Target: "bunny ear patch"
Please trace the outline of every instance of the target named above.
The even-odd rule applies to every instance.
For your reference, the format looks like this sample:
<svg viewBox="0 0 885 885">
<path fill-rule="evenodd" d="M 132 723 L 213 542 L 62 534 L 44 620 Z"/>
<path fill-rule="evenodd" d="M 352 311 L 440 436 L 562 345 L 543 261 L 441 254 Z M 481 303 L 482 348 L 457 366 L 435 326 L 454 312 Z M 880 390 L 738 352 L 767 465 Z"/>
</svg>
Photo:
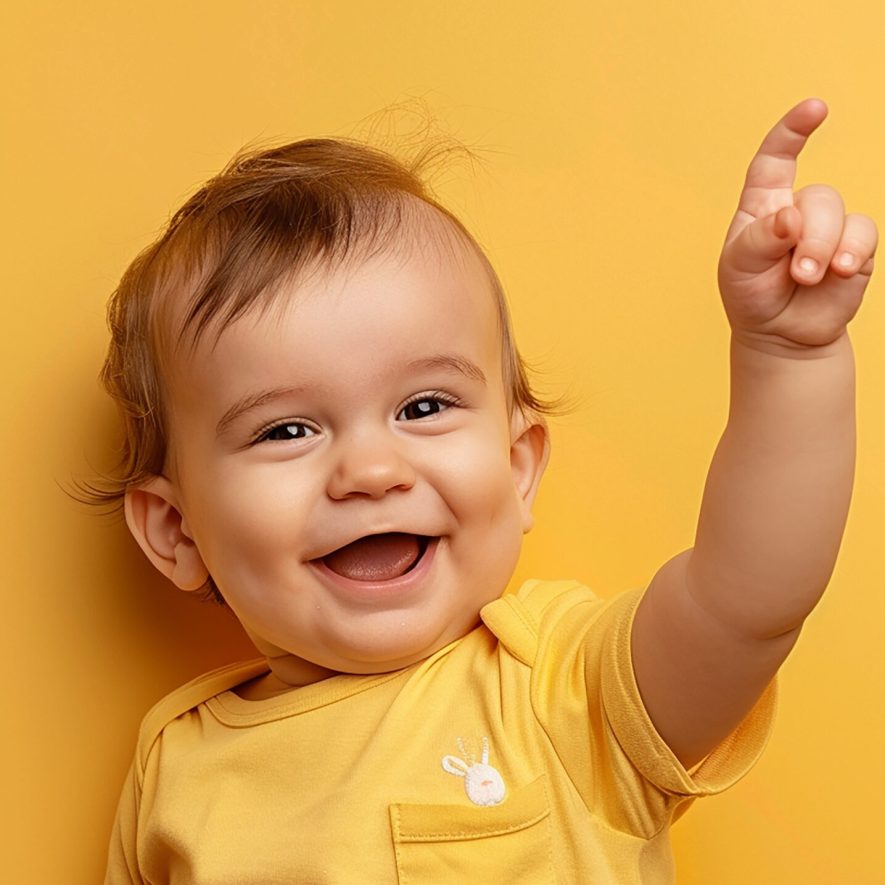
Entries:
<svg viewBox="0 0 885 885">
<path fill-rule="evenodd" d="M 448 755 L 442 758 L 442 766 L 445 771 L 453 775 L 460 777 L 465 777 L 469 767 L 463 760 L 454 756 Z"/>
<path fill-rule="evenodd" d="M 451 755 L 446 755 L 441 759 L 442 768 L 448 773 L 464 779 L 464 787 L 467 798 L 476 806 L 493 806 L 501 803 L 506 797 L 506 787 L 501 773 L 494 767 L 488 764 L 489 754 L 489 745 L 488 738 L 482 737 L 482 762 L 476 762 L 474 757 L 466 752 L 464 741 L 458 737 L 457 744 L 467 760 Z"/>
</svg>

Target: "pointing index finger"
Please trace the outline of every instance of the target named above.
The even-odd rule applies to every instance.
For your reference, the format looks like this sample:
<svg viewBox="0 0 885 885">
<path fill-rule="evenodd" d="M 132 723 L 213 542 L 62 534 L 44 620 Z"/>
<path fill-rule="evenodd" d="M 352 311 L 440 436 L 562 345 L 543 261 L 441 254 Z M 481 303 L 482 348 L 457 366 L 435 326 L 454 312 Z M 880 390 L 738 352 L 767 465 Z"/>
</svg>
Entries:
<svg viewBox="0 0 885 885">
<path fill-rule="evenodd" d="M 828 111 L 826 104 L 819 99 L 814 98 L 803 101 L 788 111 L 766 136 L 749 166 L 739 208 L 758 216 L 759 204 L 767 204 L 772 191 L 787 189 L 791 194 L 796 175 L 797 158 L 811 134 L 824 121 Z M 765 206 L 770 211 L 778 207 Z"/>
</svg>

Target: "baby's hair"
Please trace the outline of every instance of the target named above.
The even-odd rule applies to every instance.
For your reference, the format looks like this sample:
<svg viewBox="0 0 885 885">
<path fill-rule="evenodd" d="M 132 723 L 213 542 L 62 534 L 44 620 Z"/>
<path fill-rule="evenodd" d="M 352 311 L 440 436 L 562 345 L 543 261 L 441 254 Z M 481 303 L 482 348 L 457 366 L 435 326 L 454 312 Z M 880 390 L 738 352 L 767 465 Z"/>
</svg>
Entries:
<svg viewBox="0 0 885 885">
<path fill-rule="evenodd" d="M 119 509 L 126 491 L 164 472 L 168 445 L 168 415 L 164 393 L 170 356 L 181 347 L 191 347 L 210 330 L 216 336 L 251 309 L 268 305 L 284 284 L 301 274 L 378 254 L 395 245 L 404 228 L 427 221 L 436 211 L 446 218 L 456 236 L 470 244 L 486 268 L 497 305 L 502 342 L 503 376 L 511 410 L 540 419 L 556 410 L 556 404 L 545 402 L 532 391 L 525 366 L 515 345 L 502 286 L 483 251 L 461 222 L 432 196 L 421 175 L 426 167 L 454 148 L 431 143 L 408 164 L 383 151 L 352 140 L 325 138 L 303 140 L 264 150 L 242 152 L 177 210 L 159 239 L 142 251 L 126 270 L 107 307 L 111 339 L 100 379 L 120 409 L 124 432 L 120 462 L 111 474 L 81 485 L 84 501 Z M 171 320 L 174 305 L 185 306 L 176 328 Z"/>
</svg>

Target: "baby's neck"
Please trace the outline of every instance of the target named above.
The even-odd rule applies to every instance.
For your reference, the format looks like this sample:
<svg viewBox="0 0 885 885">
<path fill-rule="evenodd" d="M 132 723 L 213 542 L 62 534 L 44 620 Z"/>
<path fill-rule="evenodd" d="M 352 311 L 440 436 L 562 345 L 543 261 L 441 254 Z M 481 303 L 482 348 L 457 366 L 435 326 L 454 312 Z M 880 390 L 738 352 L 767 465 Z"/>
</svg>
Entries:
<svg viewBox="0 0 885 885">
<path fill-rule="evenodd" d="M 236 688 L 237 695 L 247 700 L 261 700 L 283 694 L 289 691 L 315 683 L 337 674 L 333 671 L 291 655 L 267 657 L 271 671 Z"/>
</svg>

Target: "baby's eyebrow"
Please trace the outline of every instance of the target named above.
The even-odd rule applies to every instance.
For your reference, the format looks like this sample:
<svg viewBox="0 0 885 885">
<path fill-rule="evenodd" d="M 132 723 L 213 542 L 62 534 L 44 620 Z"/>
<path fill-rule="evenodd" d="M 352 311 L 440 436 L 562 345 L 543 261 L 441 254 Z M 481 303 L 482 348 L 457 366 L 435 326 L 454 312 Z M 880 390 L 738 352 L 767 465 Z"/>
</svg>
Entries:
<svg viewBox="0 0 885 885">
<path fill-rule="evenodd" d="M 408 364 L 408 368 L 412 370 L 427 369 L 441 369 L 457 373 L 473 379 L 485 384 L 486 380 L 484 373 L 475 363 L 463 357 L 445 354 L 441 354 L 415 360 Z"/>
<path fill-rule="evenodd" d="M 303 393 L 304 388 L 287 386 L 249 394 L 236 401 L 223 415 L 216 426 L 216 435 L 221 436 L 233 422 L 246 412 L 278 399 Z M 481 369 L 469 359 L 455 355 L 442 354 L 410 361 L 406 367 L 411 371 L 439 369 L 462 375 L 485 384 L 487 379 Z"/>
<path fill-rule="evenodd" d="M 255 408 L 278 399 L 304 392 L 302 387 L 281 387 L 246 395 L 232 405 L 221 418 L 216 427 L 216 434 L 220 436 L 233 422 L 243 414 Z"/>
</svg>

